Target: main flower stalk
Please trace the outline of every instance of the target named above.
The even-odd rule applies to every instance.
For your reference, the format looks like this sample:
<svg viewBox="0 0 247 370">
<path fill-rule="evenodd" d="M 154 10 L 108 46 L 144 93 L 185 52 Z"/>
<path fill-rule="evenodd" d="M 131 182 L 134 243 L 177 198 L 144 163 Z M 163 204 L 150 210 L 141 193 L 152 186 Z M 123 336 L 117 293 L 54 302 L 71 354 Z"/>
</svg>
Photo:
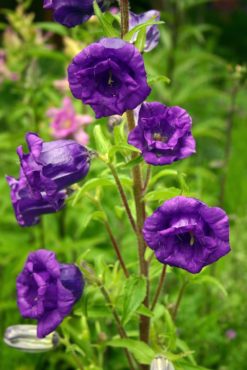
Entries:
<svg viewBox="0 0 247 370">
<path fill-rule="evenodd" d="M 149 305 L 149 292 L 148 269 L 148 265 L 144 258 L 146 246 L 143 238 L 142 231 L 145 219 L 145 204 L 143 200 L 143 193 L 142 195 L 143 184 L 141 170 L 140 165 L 136 165 L 132 170 L 133 182 L 133 188 L 135 204 L 136 212 L 136 222 L 137 226 L 136 233 L 137 237 L 138 247 L 140 266 L 140 273 L 147 278 L 147 291 L 146 296 L 143 303 L 147 308 Z M 129 29 L 129 0 L 120 0 L 121 22 L 121 37 L 123 38 Z M 148 317 L 141 315 L 140 318 L 140 340 L 144 341 L 145 343 L 149 343 L 149 334 L 150 320 Z M 135 128 L 135 123 L 133 111 L 126 111 L 129 132 Z M 147 370 L 148 366 L 142 364 L 142 370 Z M 136 159 L 137 153 L 132 153 L 132 159 Z"/>
</svg>

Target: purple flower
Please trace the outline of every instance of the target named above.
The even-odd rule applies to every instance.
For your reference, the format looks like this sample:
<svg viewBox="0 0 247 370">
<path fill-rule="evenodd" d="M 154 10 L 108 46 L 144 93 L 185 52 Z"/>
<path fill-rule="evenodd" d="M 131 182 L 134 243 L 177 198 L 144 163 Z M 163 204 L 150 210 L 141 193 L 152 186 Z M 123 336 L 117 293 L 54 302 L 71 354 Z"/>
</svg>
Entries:
<svg viewBox="0 0 247 370">
<path fill-rule="evenodd" d="M 140 14 L 136 14 L 132 12 L 130 12 L 130 21 L 129 30 L 133 29 L 133 28 L 150 20 L 155 17 L 155 20 L 158 21 L 160 20 L 160 12 L 155 10 L 151 10 Z M 148 52 L 152 50 L 158 45 L 160 36 L 160 32 L 157 25 L 153 25 L 148 27 L 147 26 L 146 37 L 146 41 L 144 51 Z M 134 42 L 136 41 L 138 32 L 137 32 L 131 41 Z"/>
<path fill-rule="evenodd" d="M 42 195 L 34 195 L 22 171 L 18 180 L 12 177 L 8 176 L 6 178 L 9 185 L 11 189 L 11 198 L 17 221 L 21 227 L 25 227 L 34 225 L 38 223 L 40 218 L 40 215 L 52 213 L 59 211 L 64 206 L 64 202 L 66 197 L 66 191 L 61 191 L 57 192 L 52 199 L 44 193 Z"/>
<path fill-rule="evenodd" d="M 42 196 L 42 193 L 52 200 L 54 196 L 58 191 L 66 188 L 84 178 L 88 172 L 90 164 L 90 158 L 88 150 L 84 147 L 72 140 L 60 140 L 48 142 L 44 142 L 39 136 L 33 133 L 28 133 L 26 136 L 28 147 L 30 152 L 27 154 L 23 153 L 22 146 L 18 147 L 17 152 L 19 156 L 22 170 L 35 196 Z"/>
<path fill-rule="evenodd" d="M 41 339 L 56 329 L 57 326 L 62 322 L 65 317 L 71 313 L 73 305 L 79 300 L 82 294 L 84 286 L 84 282 L 83 277 L 79 269 L 74 264 L 61 264 L 57 261 L 54 253 L 50 251 L 42 249 L 29 254 L 23 270 L 17 277 L 17 301 L 20 312 L 23 317 L 38 320 L 37 336 Z"/>
<path fill-rule="evenodd" d="M 64 25 L 70 28 L 83 23 L 87 21 L 94 13 L 93 4 L 93 0 L 44 0 L 43 5 L 44 9 L 52 9 L 53 11 L 55 21 Z M 103 4 L 103 0 L 97 0 L 98 5 L 102 8 Z"/>
<path fill-rule="evenodd" d="M 73 60 L 68 69 L 68 77 L 71 90 L 75 98 L 82 100 L 84 104 L 88 104 L 92 107 L 96 114 L 96 118 L 118 114 L 122 115 L 125 111 L 136 108 L 139 104 L 143 102 L 150 93 L 151 89 L 147 84 L 146 75 L 143 59 L 139 51 L 131 44 L 116 38 L 102 38 L 99 42 L 91 44 L 79 53 Z"/>
<path fill-rule="evenodd" d="M 150 216 L 146 219 L 143 230 L 144 239 L 149 247 L 154 250 L 158 260 L 162 263 L 182 268 L 192 273 L 199 273 L 203 267 L 216 261 L 223 256 L 230 252 L 229 239 L 229 224 L 227 214 L 221 209 L 215 207 L 211 208 L 197 199 L 178 196 L 167 201 Z"/>
<path fill-rule="evenodd" d="M 141 107 L 139 114 L 138 124 L 134 130 L 129 134 L 128 143 L 140 149 L 146 162 L 153 165 L 162 165 L 169 164 L 173 162 L 187 157 L 195 153 L 195 141 L 191 133 L 192 120 L 188 113 L 183 109 L 179 107 L 168 107 L 159 103 L 156 102 L 152 103 L 144 103 Z"/>
<path fill-rule="evenodd" d="M 82 127 L 89 124 L 93 122 L 93 118 L 88 115 L 77 115 L 72 103 L 71 99 L 68 97 L 63 98 L 63 105 L 61 109 L 54 108 L 50 108 L 47 112 L 47 116 L 53 119 L 51 125 L 52 134 L 56 139 L 60 139 L 72 137 L 75 140 L 82 145 L 87 145 L 89 140 L 89 136 L 85 133 Z"/>
</svg>

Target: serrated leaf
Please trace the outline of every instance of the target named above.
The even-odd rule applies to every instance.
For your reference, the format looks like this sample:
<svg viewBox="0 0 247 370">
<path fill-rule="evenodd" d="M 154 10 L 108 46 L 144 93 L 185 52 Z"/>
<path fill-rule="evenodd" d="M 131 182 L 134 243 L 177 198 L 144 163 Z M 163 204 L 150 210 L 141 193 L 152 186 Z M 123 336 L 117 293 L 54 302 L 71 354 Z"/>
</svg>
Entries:
<svg viewBox="0 0 247 370">
<path fill-rule="evenodd" d="M 155 352 L 145 343 L 141 341 L 130 339 L 114 339 L 114 340 L 107 342 L 108 346 L 120 348 L 125 348 L 129 350 L 140 364 L 145 364 L 150 365 L 151 362 L 155 356 Z"/>
<path fill-rule="evenodd" d="M 144 277 L 140 276 L 130 276 L 126 281 L 125 283 L 123 295 L 123 304 L 122 321 L 123 325 L 126 325 L 128 321 L 132 318 L 133 315 L 140 306 L 144 299 L 146 294 L 146 280 Z"/>
</svg>

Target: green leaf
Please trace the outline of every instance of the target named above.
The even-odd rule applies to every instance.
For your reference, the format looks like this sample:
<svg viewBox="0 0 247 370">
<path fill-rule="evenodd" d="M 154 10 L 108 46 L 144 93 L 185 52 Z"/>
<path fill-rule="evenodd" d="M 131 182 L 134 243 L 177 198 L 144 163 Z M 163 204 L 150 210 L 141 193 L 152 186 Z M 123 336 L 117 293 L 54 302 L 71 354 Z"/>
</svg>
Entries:
<svg viewBox="0 0 247 370">
<path fill-rule="evenodd" d="M 136 312 L 139 314 L 143 315 L 144 316 L 152 318 L 154 315 L 154 313 L 144 305 L 142 303 L 141 306 L 138 308 Z"/>
<path fill-rule="evenodd" d="M 149 85 L 152 85 L 158 82 L 163 82 L 167 84 L 170 84 L 171 80 L 167 77 L 163 75 L 159 75 L 157 76 L 148 76 L 148 79 L 147 80 Z"/>
<path fill-rule="evenodd" d="M 141 52 L 143 52 L 145 47 L 146 41 L 146 29 L 141 29 L 143 30 L 140 30 L 137 36 L 137 38 L 135 44 L 136 48 Z"/>
<path fill-rule="evenodd" d="M 113 179 L 109 178 L 95 178 L 87 181 L 77 192 L 72 204 L 74 206 L 85 193 L 95 189 L 99 186 L 101 187 L 110 186 L 115 186 L 115 182 Z"/>
<path fill-rule="evenodd" d="M 150 186 L 155 184 L 159 179 L 163 177 L 170 176 L 178 177 L 178 171 L 169 169 L 164 169 L 166 170 L 159 171 L 156 175 L 152 176 L 151 180 L 150 181 Z"/>
<path fill-rule="evenodd" d="M 119 34 L 116 29 L 112 25 L 116 18 L 110 13 L 102 13 L 102 12 L 96 1 L 93 2 L 94 12 L 98 19 L 102 27 L 105 36 L 110 37 L 119 37 Z"/>
<path fill-rule="evenodd" d="M 96 125 L 93 132 L 94 134 L 97 150 L 102 154 L 106 154 L 110 151 L 111 145 L 111 144 L 108 139 L 104 136 L 102 129 L 100 125 Z"/>
<path fill-rule="evenodd" d="M 110 149 L 108 154 L 110 159 L 114 159 L 115 154 L 118 152 L 123 153 L 125 156 L 127 151 L 127 155 L 130 154 L 132 153 L 130 152 L 135 152 L 139 153 L 140 151 L 136 148 L 131 145 L 127 144 L 121 144 L 112 146 Z"/>
<path fill-rule="evenodd" d="M 151 362 L 155 356 L 155 352 L 145 343 L 141 341 L 129 339 L 114 339 L 106 343 L 108 346 L 120 348 L 125 348 L 129 350 L 140 364 L 145 364 L 150 365 Z"/>
<path fill-rule="evenodd" d="M 140 276 L 130 276 L 126 281 L 125 283 L 123 295 L 123 306 L 122 321 L 123 325 L 126 325 L 136 311 L 140 306 L 144 299 L 146 294 L 146 280 L 144 277 Z"/>
<path fill-rule="evenodd" d="M 65 36 L 68 34 L 67 30 L 68 29 L 60 24 L 53 22 L 38 22 L 34 25 L 39 29 L 63 36 Z"/>
<path fill-rule="evenodd" d="M 168 188 L 152 191 L 146 194 L 144 198 L 147 201 L 162 201 L 167 200 L 171 198 L 176 196 L 181 195 L 181 189 L 179 189 L 174 187 L 170 187 Z"/>
<path fill-rule="evenodd" d="M 225 288 L 219 280 L 212 276 L 206 275 L 197 275 L 199 276 L 192 277 L 191 282 L 195 284 L 205 284 L 203 283 L 209 284 L 215 286 L 218 290 L 222 292 L 224 296 L 227 296 L 228 294 Z"/>
<path fill-rule="evenodd" d="M 124 40 L 130 42 L 133 38 L 135 35 L 135 34 L 144 29 L 146 33 L 146 28 L 153 25 L 157 25 L 164 24 L 164 22 L 162 21 L 156 21 L 154 15 L 154 17 L 147 21 L 147 22 L 140 24 L 136 26 L 132 29 L 124 36 Z"/>
</svg>

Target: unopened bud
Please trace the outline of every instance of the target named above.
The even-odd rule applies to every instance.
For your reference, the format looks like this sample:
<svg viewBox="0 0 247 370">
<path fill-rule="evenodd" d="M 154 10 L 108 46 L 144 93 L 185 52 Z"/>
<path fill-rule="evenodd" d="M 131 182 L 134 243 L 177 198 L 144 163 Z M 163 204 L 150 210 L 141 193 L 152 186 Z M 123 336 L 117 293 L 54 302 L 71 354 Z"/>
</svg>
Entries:
<svg viewBox="0 0 247 370">
<path fill-rule="evenodd" d="M 44 352 L 52 350 L 58 345 L 59 341 L 58 333 L 54 332 L 45 337 L 41 339 L 37 338 L 37 325 L 15 325 L 7 328 L 4 334 L 4 342 L 9 346 L 24 352 L 34 352 L 32 353 Z"/>
<path fill-rule="evenodd" d="M 160 355 L 159 355 L 152 361 L 151 365 L 150 370 L 175 370 L 175 369 L 172 363 L 167 360 L 164 356 Z"/>
</svg>

